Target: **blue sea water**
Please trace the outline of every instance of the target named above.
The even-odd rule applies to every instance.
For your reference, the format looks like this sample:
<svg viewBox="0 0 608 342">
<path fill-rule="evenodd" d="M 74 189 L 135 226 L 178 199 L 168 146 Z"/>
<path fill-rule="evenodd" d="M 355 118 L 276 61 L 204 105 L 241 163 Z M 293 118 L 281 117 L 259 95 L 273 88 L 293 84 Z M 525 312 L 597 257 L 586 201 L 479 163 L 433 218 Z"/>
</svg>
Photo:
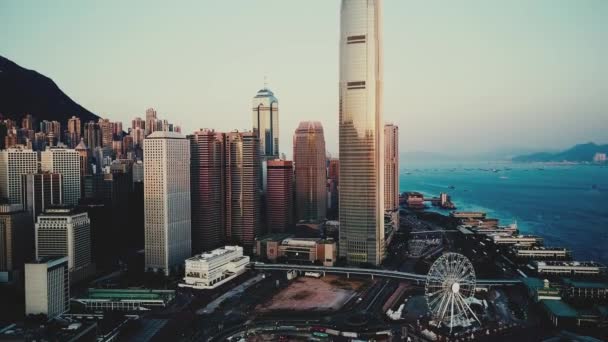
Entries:
<svg viewBox="0 0 608 342">
<path fill-rule="evenodd" d="M 546 246 L 562 246 L 572 249 L 575 260 L 593 260 L 608 264 L 608 167 L 595 165 L 564 165 L 485 163 L 481 164 L 435 165 L 408 166 L 400 171 L 400 191 L 418 191 L 427 196 L 437 196 L 441 192 L 447 192 L 459 210 L 467 211 L 471 210 L 487 212 L 490 217 L 499 218 L 503 226 L 516 221 L 522 233 L 544 236 Z M 493 168 L 499 171 L 493 172 Z"/>
</svg>

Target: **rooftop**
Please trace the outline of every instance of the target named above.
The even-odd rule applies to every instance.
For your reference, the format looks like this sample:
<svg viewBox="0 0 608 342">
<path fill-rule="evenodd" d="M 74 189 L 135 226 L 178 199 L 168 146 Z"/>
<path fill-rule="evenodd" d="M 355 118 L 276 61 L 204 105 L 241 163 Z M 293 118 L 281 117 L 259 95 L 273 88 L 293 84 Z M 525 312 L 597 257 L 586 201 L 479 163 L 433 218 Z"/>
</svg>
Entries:
<svg viewBox="0 0 608 342">
<path fill-rule="evenodd" d="M 592 261 L 538 261 L 535 263 L 539 266 L 573 266 L 594 267 L 605 267 L 605 266 L 599 263 Z"/>
<path fill-rule="evenodd" d="M 240 250 L 242 254 L 242 247 L 238 246 L 225 246 L 221 248 L 220 248 L 194 256 L 186 260 L 195 261 L 209 261 L 219 257 L 226 254 L 235 252 Z"/>
<path fill-rule="evenodd" d="M 186 137 L 180 133 L 175 132 L 163 131 L 155 131 L 146 137 L 145 139 L 163 139 L 161 138 L 170 139 L 186 139 Z"/>
<path fill-rule="evenodd" d="M 284 233 L 279 233 L 275 234 L 269 234 L 256 239 L 261 242 L 266 242 L 270 241 L 279 242 L 284 240 L 293 236 L 292 234 Z"/>
<path fill-rule="evenodd" d="M 175 297 L 175 290 L 164 290 L 142 289 L 101 289 L 89 288 L 87 291 L 86 299 L 106 299 L 115 301 L 122 300 L 163 300 L 168 301 Z"/>
</svg>

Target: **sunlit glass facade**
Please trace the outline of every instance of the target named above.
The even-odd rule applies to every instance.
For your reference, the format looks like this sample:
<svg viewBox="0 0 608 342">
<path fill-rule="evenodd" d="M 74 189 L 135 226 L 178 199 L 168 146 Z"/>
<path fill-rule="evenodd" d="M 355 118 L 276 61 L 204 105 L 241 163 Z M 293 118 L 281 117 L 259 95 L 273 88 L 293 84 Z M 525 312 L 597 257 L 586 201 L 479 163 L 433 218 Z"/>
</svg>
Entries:
<svg viewBox="0 0 608 342">
<path fill-rule="evenodd" d="M 382 58 L 381 35 L 381 0 L 343 0 L 341 6 L 339 109 L 340 190 L 339 195 L 340 241 L 340 256 L 345 257 L 350 265 L 363 263 L 380 264 L 384 254 L 384 157 L 382 103 Z"/>
</svg>

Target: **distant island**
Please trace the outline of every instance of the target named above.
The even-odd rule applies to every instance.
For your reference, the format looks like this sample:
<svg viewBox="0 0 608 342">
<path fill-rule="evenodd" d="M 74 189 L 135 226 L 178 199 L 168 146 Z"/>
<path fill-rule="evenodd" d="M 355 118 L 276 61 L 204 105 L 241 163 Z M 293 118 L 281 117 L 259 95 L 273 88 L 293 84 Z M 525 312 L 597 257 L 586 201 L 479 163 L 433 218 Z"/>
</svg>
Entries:
<svg viewBox="0 0 608 342">
<path fill-rule="evenodd" d="M 517 156 L 511 159 L 514 162 L 561 162 L 565 161 L 572 162 L 605 162 L 606 154 L 608 154 L 608 144 L 600 145 L 590 142 L 591 143 L 579 144 L 567 150 L 555 153 L 541 152 Z"/>
</svg>

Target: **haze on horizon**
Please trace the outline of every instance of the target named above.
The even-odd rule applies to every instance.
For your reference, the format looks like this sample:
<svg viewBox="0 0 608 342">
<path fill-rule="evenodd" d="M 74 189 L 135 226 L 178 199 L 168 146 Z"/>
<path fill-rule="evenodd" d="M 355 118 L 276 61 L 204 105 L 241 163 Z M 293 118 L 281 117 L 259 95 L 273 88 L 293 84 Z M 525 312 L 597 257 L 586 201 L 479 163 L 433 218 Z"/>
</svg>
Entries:
<svg viewBox="0 0 608 342">
<path fill-rule="evenodd" d="M 135 116 L 145 117 L 145 108 L 156 107 L 160 117 L 182 126 L 184 134 L 205 127 L 221 130 L 251 129 L 251 99 L 268 78 L 268 85 L 280 101 L 280 151 L 291 157 L 292 134 L 300 121 L 319 120 L 324 126 L 328 151 L 337 156 L 338 128 L 338 55 L 339 1 L 317 0 L 298 1 L 264 0 L 188 1 L 175 6 L 159 1 L 81 1 L 29 2 L 10 0 L 0 2 L 0 55 L 52 78 L 67 95 L 98 115 L 122 122 L 125 128 Z M 400 125 L 400 151 L 428 151 L 467 156 L 490 151 L 559 149 L 585 142 L 607 143 L 608 113 L 608 1 L 527 0 L 500 1 L 466 0 L 461 2 L 384 0 L 384 119 Z"/>
</svg>

